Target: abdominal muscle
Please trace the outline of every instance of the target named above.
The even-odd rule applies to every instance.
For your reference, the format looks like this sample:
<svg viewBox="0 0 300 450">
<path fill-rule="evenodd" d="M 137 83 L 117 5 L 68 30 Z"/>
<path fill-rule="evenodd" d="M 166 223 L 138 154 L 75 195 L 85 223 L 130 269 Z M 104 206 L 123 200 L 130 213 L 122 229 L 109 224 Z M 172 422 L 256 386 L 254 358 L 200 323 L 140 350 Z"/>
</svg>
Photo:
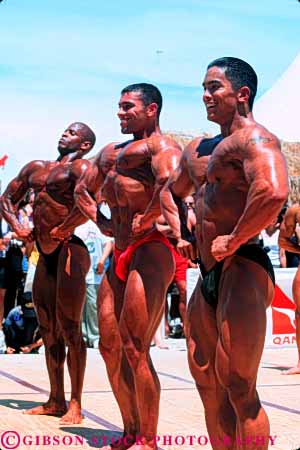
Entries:
<svg viewBox="0 0 300 450">
<path fill-rule="evenodd" d="M 33 219 L 36 239 L 42 251 L 47 254 L 51 253 L 59 246 L 59 242 L 52 239 L 49 232 L 55 227 L 61 224 L 68 215 L 70 211 L 65 205 L 58 203 L 50 197 L 50 195 L 43 191 L 38 194 L 35 202 L 33 215 Z"/>
<path fill-rule="evenodd" d="M 132 234 L 132 223 L 133 219 L 136 214 L 143 214 L 152 198 L 153 192 L 153 187 L 145 186 L 141 182 L 119 174 L 116 174 L 113 182 L 103 187 L 102 194 L 110 209 L 113 229 L 113 233 L 116 247 L 121 250 L 125 249 L 128 245 L 138 240 L 150 232 L 152 228 L 150 228 L 137 237 Z"/>
</svg>

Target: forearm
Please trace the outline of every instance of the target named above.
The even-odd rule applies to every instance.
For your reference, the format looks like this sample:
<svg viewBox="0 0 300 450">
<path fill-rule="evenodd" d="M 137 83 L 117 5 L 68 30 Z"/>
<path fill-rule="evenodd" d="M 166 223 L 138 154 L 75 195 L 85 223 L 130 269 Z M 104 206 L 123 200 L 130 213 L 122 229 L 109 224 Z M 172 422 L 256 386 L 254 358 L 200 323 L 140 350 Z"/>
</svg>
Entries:
<svg viewBox="0 0 300 450">
<path fill-rule="evenodd" d="M 249 190 L 246 205 L 243 213 L 231 234 L 237 244 L 240 245 L 245 243 L 250 239 L 259 234 L 261 230 L 266 228 L 270 223 L 276 219 L 281 209 L 286 197 L 279 192 L 275 193 L 271 186 L 267 185 L 262 186 L 255 183 L 253 183 Z"/>
<path fill-rule="evenodd" d="M 281 248 L 282 248 L 293 253 L 300 253 L 300 246 L 295 243 L 296 242 L 291 241 L 289 237 L 279 236 L 279 238 L 278 242 Z"/>
<path fill-rule="evenodd" d="M 43 341 L 42 338 L 40 338 L 35 342 L 30 345 L 31 350 L 32 349 L 37 348 L 43 345 Z"/>
<path fill-rule="evenodd" d="M 3 196 L 0 200 L 0 212 L 5 220 L 10 226 L 15 233 L 19 235 L 20 231 L 24 229 L 24 227 L 20 222 L 18 219 L 17 214 L 17 207 L 13 204 L 9 198 L 10 197 L 5 197 Z"/>
<path fill-rule="evenodd" d="M 85 216 L 89 219 L 96 223 L 97 223 L 97 204 L 95 200 L 85 187 L 81 186 L 79 186 L 75 191 L 74 195 L 75 201 L 75 203 L 77 207 L 82 213 Z"/>
<path fill-rule="evenodd" d="M 280 248 L 279 252 L 280 266 L 282 268 L 286 268 L 287 266 L 286 256 L 285 251 L 283 248 Z"/>
<path fill-rule="evenodd" d="M 160 224 L 156 222 L 156 229 L 163 234 L 168 237 L 173 237 L 173 234 L 171 229 L 169 225 L 167 224 Z"/>
<path fill-rule="evenodd" d="M 87 217 L 83 215 L 81 211 L 79 210 L 77 206 L 74 206 L 69 215 L 59 226 L 59 229 L 61 233 L 69 234 L 74 232 L 75 228 L 87 222 Z"/>
<path fill-rule="evenodd" d="M 155 222 L 157 218 L 161 215 L 161 211 L 160 194 L 162 190 L 163 186 L 163 184 L 157 184 L 155 187 L 153 195 L 143 214 L 143 221 L 147 223 Z"/>
<path fill-rule="evenodd" d="M 175 239 L 180 240 L 181 238 L 181 225 L 180 218 L 179 209 L 173 197 L 171 190 L 170 185 L 166 185 L 161 192 L 160 196 L 161 208 L 162 213 L 170 228 Z"/>
<path fill-rule="evenodd" d="M 102 256 L 101 257 L 99 261 L 100 263 L 104 263 L 107 258 L 109 257 L 112 252 L 113 248 L 113 241 L 108 241 L 110 242 L 107 242 L 103 250 Z"/>
</svg>

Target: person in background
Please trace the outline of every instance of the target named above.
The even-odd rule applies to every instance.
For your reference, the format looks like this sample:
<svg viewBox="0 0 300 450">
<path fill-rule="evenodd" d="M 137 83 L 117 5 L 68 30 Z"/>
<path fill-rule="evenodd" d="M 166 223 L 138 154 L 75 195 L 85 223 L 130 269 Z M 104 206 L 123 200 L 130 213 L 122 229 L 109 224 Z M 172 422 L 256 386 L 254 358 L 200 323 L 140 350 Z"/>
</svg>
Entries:
<svg viewBox="0 0 300 450">
<path fill-rule="evenodd" d="M 75 229 L 75 234 L 82 239 L 88 249 L 91 261 L 91 265 L 86 277 L 86 301 L 84 307 L 82 322 L 82 329 L 83 337 L 88 347 L 94 348 L 98 348 L 99 340 L 99 333 L 97 313 L 97 297 L 99 288 L 104 274 L 109 266 L 109 257 L 112 253 L 114 244 L 113 238 L 108 237 L 101 233 L 98 227 L 93 221 L 89 220 L 89 221 Z"/>
<path fill-rule="evenodd" d="M 29 292 L 25 292 L 22 297 L 22 304 L 15 307 L 10 311 L 5 320 L 3 326 L 5 337 L 7 350 L 6 351 L 7 354 L 20 353 L 37 353 L 39 348 L 43 343 L 38 328 L 38 323 L 32 300 L 32 294 Z"/>
<path fill-rule="evenodd" d="M 299 247 L 300 237 L 299 229 L 300 221 L 300 205 L 297 203 L 288 208 L 285 214 L 280 228 L 279 241 L 280 247 L 290 252 L 300 254 L 300 245 Z M 289 375 L 300 374 L 300 267 L 299 265 L 293 280 L 292 289 L 293 299 L 296 307 L 295 314 L 296 337 L 296 341 L 298 353 L 298 361 L 295 366 L 281 373 L 284 375 Z"/>
</svg>

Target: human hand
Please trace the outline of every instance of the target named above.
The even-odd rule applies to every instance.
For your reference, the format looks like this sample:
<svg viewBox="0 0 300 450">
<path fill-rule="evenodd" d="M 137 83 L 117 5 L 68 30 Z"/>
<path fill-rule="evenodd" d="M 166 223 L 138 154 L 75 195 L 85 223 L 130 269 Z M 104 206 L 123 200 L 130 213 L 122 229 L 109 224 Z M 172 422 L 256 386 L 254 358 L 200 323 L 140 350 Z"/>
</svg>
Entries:
<svg viewBox="0 0 300 450">
<path fill-rule="evenodd" d="M 56 241 L 65 241 L 70 239 L 71 238 L 71 234 L 70 232 L 62 231 L 60 227 L 58 226 L 59 227 L 54 227 L 50 232 L 51 238 Z"/>
<path fill-rule="evenodd" d="M 104 263 L 100 261 L 99 262 L 96 269 L 96 273 L 98 274 L 102 274 L 104 270 Z"/>
<path fill-rule="evenodd" d="M 32 349 L 31 345 L 27 345 L 29 346 L 25 346 L 20 348 L 22 353 L 30 353 Z"/>
<path fill-rule="evenodd" d="M 192 260 L 196 258 L 197 257 L 196 250 L 192 243 L 181 238 L 180 238 L 177 243 L 176 249 L 180 254 L 182 256 L 188 259 Z"/>
<path fill-rule="evenodd" d="M 133 235 L 137 235 L 143 233 L 143 232 L 148 230 L 152 227 L 153 223 L 153 222 L 152 218 L 148 217 L 144 214 L 142 214 L 136 213 L 133 218 L 132 223 L 132 233 Z"/>
<path fill-rule="evenodd" d="M 16 350 L 15 349 L 11 347 L 7 347 L 6 349 L 6 353 L 9 354 L 13 354 Z"/>
<path fill-rule="evenodd" d="M 231 235 L 224 235 L 220 236 L 217 236 L 213 241 L 211 247 L 211 251 L 214 258 L 218 261 L 220 261 L 229 256 L 233 255 L 239 246 L 234 239 L 235 238 Z"/>
<path fill-rule="evenodd" d="M 22 241 L 27 242 L 32 242 L 34 239 L 34 233 L 32 228 L 28 227 L 26 228 L 20 228 L 15 231 L 16 238 Z"/>
</svg>

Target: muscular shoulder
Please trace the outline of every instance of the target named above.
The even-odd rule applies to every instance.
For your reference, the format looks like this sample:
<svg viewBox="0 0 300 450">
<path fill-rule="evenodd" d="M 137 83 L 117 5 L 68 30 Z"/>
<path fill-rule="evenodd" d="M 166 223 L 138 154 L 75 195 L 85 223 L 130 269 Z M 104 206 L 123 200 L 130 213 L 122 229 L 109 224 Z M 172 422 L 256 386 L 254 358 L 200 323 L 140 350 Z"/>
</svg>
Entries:
<svg viewBox="0 0 300 450">
<path fill-rule="evenodd" d="M 183 153 L 186 155 L 189 155 L 195 153 L 196 149 L 198 148 L 200 144 L 203 139 L 203 137 L 197 137 L 187 144 L 187 145 L 184 149 Z"/>
<path fill-rule="evenodd" d="M 197 151 L 201 143 L 204 138 L 202 137 L 197 137 L 187 144 L 182 153 L 182 157 L 181 160 L 183 164 L 188 162 L 191 160 L 199 158 Z"/>
<path fill-rule="evenodd" d="M 101 160 L 102 161 L 107 158 L 111 159 L 115 159 L 118 152 L 118 148 L 117 147 L 121 144 L 118 142 L 113 142 L 106 145 L 103 148 L 102 147 L 94 158 L 94 163 L 97 164 L 101 164 Z"/>
<path fill-rule="evenodd" d="M 279 139 L 262 125 L 256 123 L 247 129 L 244 129 L 236 135 L 241 144 L 249 153 L 254 155 L 258 152 L 264 150 L 274 152 L 281 152 L 281 147 Z"/>
<path fill-rule="evenodd" d="M 35 160 L 28 163 L 21 169 L 21 170 L 18 177 L 21 178 L 26 177 L 31 175 L 35 172 L 41 170 L 45 170 L 51 163 L 48 161 L 39 160 Z"/>
<path fill-rule="evenodd" d="M 178 143 L 172 138 L 170 136 L 166 135 L 154 135 L 147 139 L 147 143 L 149 148 L 152 155 L 154 155 L 161 152 L 167 152 L 171 151 L 175 153 L 181 154 L 182 150 Z"/>
<path fill-rule="evenodd" d="M 80 159 L 73 161 L 70 165 L 70 167 L 72 174 L 78 177 L 88 169 L 92 164 L 93 163 L 89 160 L 85 159 Z"/>
</svg>

